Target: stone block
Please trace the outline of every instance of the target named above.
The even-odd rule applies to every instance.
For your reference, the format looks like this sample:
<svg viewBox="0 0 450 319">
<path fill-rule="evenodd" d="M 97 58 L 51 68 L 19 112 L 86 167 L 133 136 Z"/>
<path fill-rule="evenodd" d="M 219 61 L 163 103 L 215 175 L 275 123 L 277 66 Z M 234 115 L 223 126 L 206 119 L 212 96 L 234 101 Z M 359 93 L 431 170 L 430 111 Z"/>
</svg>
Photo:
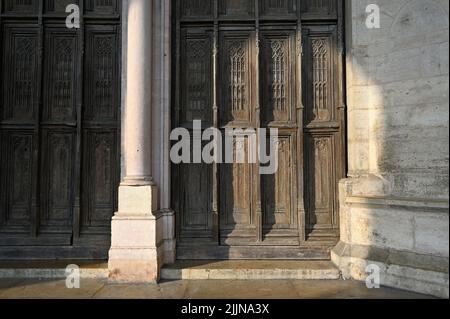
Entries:
<svg viewBox="0 0 450 319">
<path fill-rule="evenodd" d="M 112 219 L 112 241 L 111 243 L 113 247 L 156 247 L 161 237 L 157 232 L 157 219 L 152 216 L 122 216 L 119 214 Z"/>
<path fill-rule="evenodd" d="M 119 213 L 124 214 L 133 214 L 137 215 L 141 214 L 151 214 L 157 211 L 157 187 L 150 185 L 145 186 L 119 186 Z"/>
<path fill-rule="evenodd" d="M 362 207 L 359 204 L 359 207 L 353 207 L 351 212 L 352 242 L 359 245 L 374 246 L 398 249 L 401 250 L 412 250 L 414 247 L 414 230 L 413 219 L 410 213 L 398 211 L 393 212 L 393 210 L 370 207 Z"/>
<path fill-rule="evenodd" d="M 414 216 L 415 232 L 415 250 L 418 252 L 440 256 L 449 257 L 449 217 L 448 213 L 437 214 L 427 213 L 421 213 Z"/>
</svg>

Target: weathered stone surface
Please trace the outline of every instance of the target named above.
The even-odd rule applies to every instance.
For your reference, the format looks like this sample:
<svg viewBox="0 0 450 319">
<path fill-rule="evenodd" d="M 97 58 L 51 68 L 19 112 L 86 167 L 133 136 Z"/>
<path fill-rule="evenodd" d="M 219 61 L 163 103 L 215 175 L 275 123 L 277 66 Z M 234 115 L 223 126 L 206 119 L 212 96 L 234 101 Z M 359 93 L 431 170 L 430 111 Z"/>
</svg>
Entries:
<svg viewBox="0 0 450 319">
<path fill-rule="evenodd" d="M 114 280 L 118 281 L 135 282 L 154 282 L 158 280 L 159 276 L 159 270 L 162 264 L 163 256 L 163 229 L 162 225 L 163 219 L 161 215 L 154 211 L 152 207 L 154 200 L 154 186 L 121 186 L 119 193 L 122 193 L 122 202 L 119 206 L 119 212 L 113 217 L 112 226 L 112 235 L 111 248 L 109 252 L 109 277 Z"/>
<path fill-rule="evenodd" d="M 157 187 L 149 185 L 147 186 L 119 186 L 119 211 L 121 214 L 136 215 L 143 215 L 150 214 L 154 213 L 157 209 L 156 203 L 157 193 Z"/>
<path fill-rule="evenodd" d="M 407 0 L 397 1 L 377 0 L 373 1 L 347 1 L 347 14 L 352 18 L 347 30 L 348 145 L 349 167 L 349 179 L 341 182 L 340 193 L 341 243 L 332 251 L 332 258 L 340 267 L 344 275 L 360 280 L 365 280 L 365 268 L 368 263 L 375 262 L 381 267 L 386 285 L 448 297 L 448 268 L 442 267 L 442 258 L 448 262 L 449 231 L 448 194 L 449 133 L 448 129 L 449 107 L 449 65 L 448 61 L 449 33 L 448 2 L 431 0 Z M 377 4 L 381 11 L 381 29 L 368 29 L 365 24 L 367 16 L 365 10 L 368 4 Z"/>
<path fill-rule="evenodd" d="M 0 299 L 24 299 L 28 298 L 37 299 L 83 299 L 91 297 L 105 285 L 106 281 L 99 279 L 81 279 L 79 289 L 67 289 L 65 280 L 35 280 L 37 279 L 22 280 L 12 285 L 8 285 L 7 287 L 2 287 L 4 279 L 0 281 Z"/>
<path fill-rule="evenodd" d="M 204 280 L 208 279 L 213 280 L 278 280 L 286 279 L 301 280 L 331 280 L 340 278 L 340 272 L 331 262 L 323 261 L 295 261 L 289 260 L 283 261 L 279 260 L 275 261 L 251 260 L 231 260 L 227 261 L 189 261 L 185 262 L 179 261 L 176 264 L 164 267 L 161 274 L 162 279 L 173 280 Z"/>
<path fill-rule="evenodd" d="M 75 298 L 124 299 L 199 299 L 203 298 L 214 299 L 309 299 L 317 298 L 326 299 L 364 299 L 377 298 L 416 299 L 431 298 L 427 296 L 389 288 L 369 289 L 362 283 L 350 280 L 283 280 L 252 280 L 184 281 L 169 281 L 156 284 L 114 284 L 99 280 L 82 280 L 80 289 L 66 289 L 64 280 L 53 281 L 20 280 L 22 281 L 0 280 L 0 299 L 21 298 L 32 298 L 71 299 Z"/>
<path fill-rule="evenodd" d="M 447 214 L 430 214 L 424 213 L 422 214 L 418 214 L 414 217 L 415 231 L 415 251 L 434 255 L 438 256 L 449 257 L 449 219 Z"/>
<path fill-rule="evenodd" d="M 448 298 L 449 292 L 448 259 L 434 260 L 432 256 L 416 255 L 412 259 L 413 253 L 408 257 L 408 253 L 393 251 L 366 246 L 351 245 L 340 243 L 332 252 L 332 260 L 341 269 L 343 278 L 365 281 L 368 275 L 366 270 L 369 265 L 375 265 L 379 267 L 380 273 L 380 284 L 383 286 L 394 287 L 428 294 L 439 297 Z"/>
</svg>

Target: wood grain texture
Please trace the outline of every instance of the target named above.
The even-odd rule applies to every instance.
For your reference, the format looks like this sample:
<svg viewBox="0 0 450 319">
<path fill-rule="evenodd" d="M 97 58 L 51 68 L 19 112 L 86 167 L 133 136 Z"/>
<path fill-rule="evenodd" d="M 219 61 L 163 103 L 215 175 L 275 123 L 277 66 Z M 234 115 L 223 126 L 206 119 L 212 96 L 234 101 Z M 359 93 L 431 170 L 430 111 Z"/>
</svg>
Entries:
<svg viewBox="0 0 450 319">
<path fill-rule="evenodd" d="M 117 208 L 117 189 L 119 180 L 120 76 L 120 18 L 119 1 L 109 0 L 68 1 L 64 0 L 3 0 L 0 14 L 1 67 L 0 124 L 0 258 L 40 258 L 32 249 L 41 252 L 42 258 L 59 257 L 82 258 L 93 255 L 83 252 L 92 250 L 105 256 L 109 246 L 111 216 Z M 80 18 L 89 22 L 78 30 L 65 28 L 65 8 L 68 3 L 77 3 L 85 14 Z"/>
<path fill-rule="evenodd" d="M 345 175 L 345 117 L 342 112 L 343 90 L 342 56 L 343 38 L 343 1 L 259 0 L 255 1 L 211 0 L 200 6 L 198 1 L 178 1 L 174 9 L 174 33 L 176 57 L 174 61 L 175 75 L 173 125 L 190 127 L 187 122 L 196 119 L 209 120 L 212 114 L 214 125 L 222 130 L 226 128 L 255 129 L 259 127 L 279 129 L 279 169 L 275 175 L 260 175 L 258 171 L 259 164 L 216 164 L 218 170 L 191 164 L 173 165 L 173 200 L 177 216 L 178 258 L 188 259 L 229 258 L 291 258 L 295 259 L 323 257 L 336 242 L 339 235 L 337 183 Z M 189 45 L 194 48 L 199 61 L 192 63 L 186 49 Z M 199 224 L 204 234 L 192 232 L 190 224 Z M 200 209 L 192 209 L 191 197 Z M 247 155 L 249 145 L 244 142 L 243 150 Z M 187 83 L 185 74 L 188 67 L 190 77 Z M 197 113 L 193 112 L 191 105 L 198 106 Z M 215 62 L 218 68 L 210 68 Z M 208 206 L 203 200 L 212 202 Z"/>
</svg>

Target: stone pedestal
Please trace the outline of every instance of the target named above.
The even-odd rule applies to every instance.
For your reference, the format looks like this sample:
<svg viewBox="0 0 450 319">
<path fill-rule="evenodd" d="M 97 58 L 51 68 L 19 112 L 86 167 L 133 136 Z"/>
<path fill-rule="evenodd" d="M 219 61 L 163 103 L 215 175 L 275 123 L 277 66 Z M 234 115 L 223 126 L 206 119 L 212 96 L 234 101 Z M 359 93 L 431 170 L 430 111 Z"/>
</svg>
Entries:
<svg viewBox="0 0 450 319">
<path fill-rule="evenodd" d="M 153 214 L 156 210 L 155 199 L 157 196 L 157 190 L 155 186 L 149 185 L 147 186 L 121 186 L 119 189 L 119 211 L 114 217 L 112 223 L 112 245 L 109 254 L 109 264 L 110 278 L 118 281 L 135 282 L 156 282 L 159 278 L 159 271 L 162 265 L 162 231 L 163 227 L 159 224 L 163 221 L 158 214 Z"/>
</svg>

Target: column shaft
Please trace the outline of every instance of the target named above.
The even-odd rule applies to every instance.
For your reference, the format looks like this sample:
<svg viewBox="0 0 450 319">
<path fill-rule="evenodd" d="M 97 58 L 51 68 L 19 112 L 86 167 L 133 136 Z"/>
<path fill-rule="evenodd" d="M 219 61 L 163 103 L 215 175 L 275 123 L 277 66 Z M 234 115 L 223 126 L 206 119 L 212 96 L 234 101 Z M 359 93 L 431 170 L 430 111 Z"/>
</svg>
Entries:
<svg viewBox="0 0 450 319">
<path fill-rule="evenodd" d="M 128 19 L 127 42 L 127 86 L 126 105 L 123 118 L 124 123 L 122 135 L 123 141 L 125 177 L 122 184 L 129 185 L 152 184 L 151 169 L 151 148 L 152 94 L 152 1 L 144 0 L 130 0 L 127 15 Z"/>
</svg>

